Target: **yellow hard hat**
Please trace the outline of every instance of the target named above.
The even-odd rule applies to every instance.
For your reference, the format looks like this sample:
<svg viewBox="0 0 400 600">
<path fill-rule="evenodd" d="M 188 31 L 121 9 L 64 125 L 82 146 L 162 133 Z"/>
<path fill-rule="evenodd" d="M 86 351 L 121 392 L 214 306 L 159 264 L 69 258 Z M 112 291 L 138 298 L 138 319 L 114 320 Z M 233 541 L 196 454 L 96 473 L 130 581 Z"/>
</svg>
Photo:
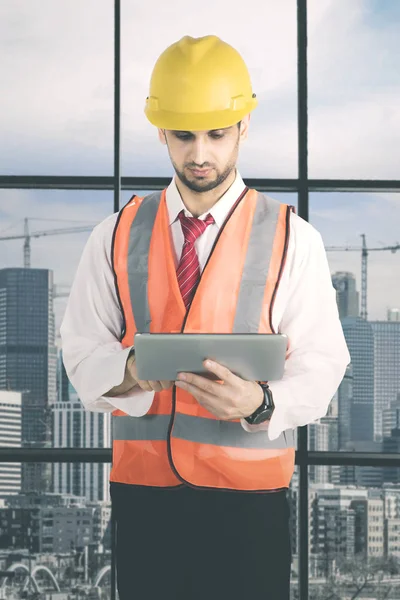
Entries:
<svg viewBox="0 0 400 600">
<path fill-rule="evenodd" d="M 186 36 L 166 49 L 157 60 L 151 78 L 149 95 L 146 100 L 145 113 L 149 121 L 157 127 L 163 129 L 193 131 L 219 129 L 229 127 L 237 123 L 257 106 L 257 100 L 252 88 L 248 70 L 240 54 L 231 46 L 216 36 L 211 35 L 199 38 Z"/>
</svg>

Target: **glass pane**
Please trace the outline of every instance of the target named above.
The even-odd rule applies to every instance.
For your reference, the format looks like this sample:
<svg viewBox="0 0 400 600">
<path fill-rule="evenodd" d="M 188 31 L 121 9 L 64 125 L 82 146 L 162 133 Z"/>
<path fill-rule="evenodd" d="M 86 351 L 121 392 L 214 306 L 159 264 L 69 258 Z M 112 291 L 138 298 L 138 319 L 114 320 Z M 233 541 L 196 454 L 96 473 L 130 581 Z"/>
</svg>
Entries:
<svg viewBox="0 0 400 600">
<path fill-rule="evenodd" d="M 398 41 L 400 33 L 400 4 L 396 2 L 374 0 L 351 2 L 344 0 L 308 0 L 308 33 L 309 113 L 309 176 L 315 178 L 362 178 L 371 179 L 398 178 L 400 127 L 399 95 L 400 75 L 400 55 L 398 51 Z"/>
<path fill-rule="evenodd" d="M 3 92 L 0 101 L 0 173 L 10 175 L 102 175 L 113 174 L 113 3 L 106 0 L 59 0 L 55 2 L 1 0 L 2 44 L 0 71 Z"/>
<path fill-rule="evenodd" d="M 123 112 L 122 131 L 122 174 L 128 176 L 167 176 L 173 172 L 166 149 L 158 140 L 156 129 L 148 122 L 144 113 L 144 106 L 152 69 L 159 55 L 170 45 L 185 35 L 199 37 L 215 33 L 238 50 L 248 64 L 254 90 L 259 100 L 259 104 L 252 114 L 249 138 L 241 149 L 239 166 L 243 177 L 297 177 L 297 149 L 296 4 L 294 0 L 267 0 L 261 3 L 257 0 L 246 3 L 246 27 L 252 36 L 243 35 L 243 6 L 225 0 L 221 2 L 206 1 L 196 8 L 190 9 L 184 0 L 179 0 L 174 3 L 174 11 L 168 3 L 157 4 L 157 19 L 154 19 L 154 5 L 143 3 L 140 7 L 127 1 L 122 2 L 122 108 Z"/>
<path fill-rule="evenodd" d="M 374 468 L 362 467 L 352 467 L 360 472 L 359 479 L 365 482 L 357 487 L 353 486 L 326 484 L 310 484 L 309 493 L 309 546 L 310 600 L 337 600 L 347 598 L 367 598 L 373 600 L 395 600 L 400 597 L 400 583 L 399 578 L 400 536 L 399 491 L 396 486 L 379 487 L 375 485 L 376 475 L 373 474 Z M 332 467 L 339 470 L 348 467 Z"/>
<path fill-rule="evenodd" d="M 0 389 L 15 405 L 12 420 L 16 445 L 27 447 L 110 447 L 110 416 L 103 413 L 85 412 L 75 391 L 68 380 L 62 362 L 59 329 L 76 268 L 87 239 L 94 226 L 113 211 L 113 192 L 17 190 L 0 190 Z M 99 488 L 90 473 L 72 474 L 71 465 L 62 465 L 64 476 L 58 475 L 57 491 L 71 494 L 82 488 L 89 499 L 102 499 L 108 474 Z M 49 491 L 51 484 L 51 476 L 43 465 L 30 463 L 23 467 L 22 486 L 23 491 L 34 490 L 39 486 Z M 10 415 L 4 414 L 0 426 L 0 445 L 11 445 Z M 29 238 L 23 228 L 28 227 Z"/>
<path fill-rule="evenodd" d="M 5 499 L 5 505 L 2 509 L 1 516 L 3 569 L 0 589 L 2 598 L 46 598 L 77 600 L 82 598 L 111 599 L 111 506 L 109 496 L 105 498 L 104 502 L 92 501 L 83 493 L 79 495 L 49 494 L 38 488 L 34 494 L 17 493 Z M 90 468 L 101 466 L 88 463 L 83 465 L 76 463 L 76 467 Z M 51 471 L 52 464 L 44 464 L 47 470 Z"/>
<path fill-rule="evenodd" d="M 400 265 L 400 246 L 398 230 L 400 219 L 400 194 L 310 194 L 310 221 L 320 232 L 324 241 L 331 270 L 333 284 L 336 289 L 339 313 L 352 360 L 327 415 L 317 424 L 310 425 L 309 445 L 311 450 L 341 450 L 399 452 L 400 380 Z M 361 235 L 365 235 L 367 256 L 363 257 Z M 330 481 L 327 468 L 321 467 L 318 472 L 325 473 L 323 480 Z M 384 481 L 394 482 L 395 474 L 385 474 Z M 362 274 L 362 263 L 367 271 L 367 279 Z M 362 284 L 363 278 L 367 283 L 365 295 Z M 367 308 L 366 314 L 362 309 L 364 301 Z"/>
</svg>

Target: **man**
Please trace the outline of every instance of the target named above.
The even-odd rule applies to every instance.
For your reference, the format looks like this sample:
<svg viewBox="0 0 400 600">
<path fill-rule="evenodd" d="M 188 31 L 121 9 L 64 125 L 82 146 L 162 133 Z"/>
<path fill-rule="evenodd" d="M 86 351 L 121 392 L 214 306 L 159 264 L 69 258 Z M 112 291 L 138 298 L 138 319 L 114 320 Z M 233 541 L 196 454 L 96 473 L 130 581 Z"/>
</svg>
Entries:
<svg viewBox="0 0 400 600">
<path fill-rule="evenodd" d="M 246 187 L 235 167 L 240 143 L 248 137 L 250 114 L 257 104 L 246 66 L 237 51 L 214 35 L 196 39 L 187 36 L 165 50 L 154 67 L 145 111 L 150 122 L 158 128 L 159 141 L 167 147 L 176 175 L 165 192 L 151 194 L 143 199 L 134 197 L 121 211 L 99 224 L 90 236 L 77 271 L 61 331 L 66 371 L 88 411 L 113 411 L 113 462 L 110 488 L 117 526 L 116 547 L 118 591 L 121 600 L 170 598 L 176 600 L 244 600 L 289 600 L 291 558 L 287 491 L 294 469 L 294 429 L 324 416 L 350 360 L 338 315 L 336 298 L 320 234 L 289 207 Z M 286 333 L 289 343 L 283 380 L 268 382 L 244 381 L 219 364 L 206 365 L 219 381 L 184 373 L 178 381 L 138 381 L 133 344 L 135 332 Z"/>
</svg>

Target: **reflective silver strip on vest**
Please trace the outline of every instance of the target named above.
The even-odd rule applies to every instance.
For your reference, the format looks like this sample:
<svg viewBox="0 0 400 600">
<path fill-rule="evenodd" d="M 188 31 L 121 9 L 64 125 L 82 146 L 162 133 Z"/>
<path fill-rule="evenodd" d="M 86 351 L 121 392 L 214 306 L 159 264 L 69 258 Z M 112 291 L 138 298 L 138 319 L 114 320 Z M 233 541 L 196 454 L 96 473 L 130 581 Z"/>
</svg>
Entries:
<svg viewBox="0 0 400 600">
<path fill-rule="evenodd" d="M 256 206 L 254 214 L 240 286 L 233 328 L 233 333 L 258 333 L 263 308 L 265 291 L 273 249 L 281 203 L 258 192 Z"/>
<path fill-rule="evenodd" d="M 257 333 L 259 328 L 267 279 L 271 260 L 281 203 L 261 193 L 257 193 L 257 200 L 238 297 L 234 322 L 232 333 Z M 148 297 L 148 267 L 150 243 L 155 220 L 161 198 L 161 192 L 154 192 L 144 198 L 133 221 L 130 232 L 128 255 L 128 277 L 132 310 L 134 315 L 137 331 L 143 333 L 149 333 L 151 320 Z M 246 201 L 245 197 L 242 202 Z"/>
<path fill-rule="evenodd" d="M 150 242 L 155 221 L 161 198 L 161 192 L 157 191 L 145 197 L 140 205 L 138 209 L 130 230 L 128 250 L 127 269 L 131 303 L 137 331 L 143 333 L 149 333 L 151 320 L 148 298 L 148 266 Z"/>
<path fill-rule="evenodd" d="M 180 414 L 176 414 L 171 438 L 181 439 L 198 443 L 219 446 L 255 449 L 282 449 L 295 447 L 295 437 L 294 430 L 288 430 L 284 432 L 275 440 L 269 440 L 267 431 L 249 433 L 244 430 L 241 423 L 217 420 Z M 135 440 L 166 441 L 171 417 L 167 415 L 149 415 L 141 417 L 121 416 L 113 416 L 112 420 L 113 428 L 113 440 L 133 441 Z"/>
</svg>

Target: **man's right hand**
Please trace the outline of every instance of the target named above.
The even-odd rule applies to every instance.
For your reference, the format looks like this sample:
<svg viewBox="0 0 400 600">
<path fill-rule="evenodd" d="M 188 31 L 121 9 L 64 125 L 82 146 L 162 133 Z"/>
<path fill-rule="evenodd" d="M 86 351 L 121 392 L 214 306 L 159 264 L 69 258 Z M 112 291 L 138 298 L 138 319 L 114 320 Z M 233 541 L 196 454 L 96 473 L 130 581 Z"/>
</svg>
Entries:
<svg viewBox="0 0 400 600">
<path fill-rule="evenodd" d="M 134 354 L 128 358 L 126 366 L 126 371 L 128 376 L 133 380 L 131 385 L 135 385 L 135 383 L 144 391 L 153 391 L 158 392 L 169 389 L 174 386 L 174 381 L 153 381 L 139 380 L 138 378 L 135 358 Z"/>
</svg>

